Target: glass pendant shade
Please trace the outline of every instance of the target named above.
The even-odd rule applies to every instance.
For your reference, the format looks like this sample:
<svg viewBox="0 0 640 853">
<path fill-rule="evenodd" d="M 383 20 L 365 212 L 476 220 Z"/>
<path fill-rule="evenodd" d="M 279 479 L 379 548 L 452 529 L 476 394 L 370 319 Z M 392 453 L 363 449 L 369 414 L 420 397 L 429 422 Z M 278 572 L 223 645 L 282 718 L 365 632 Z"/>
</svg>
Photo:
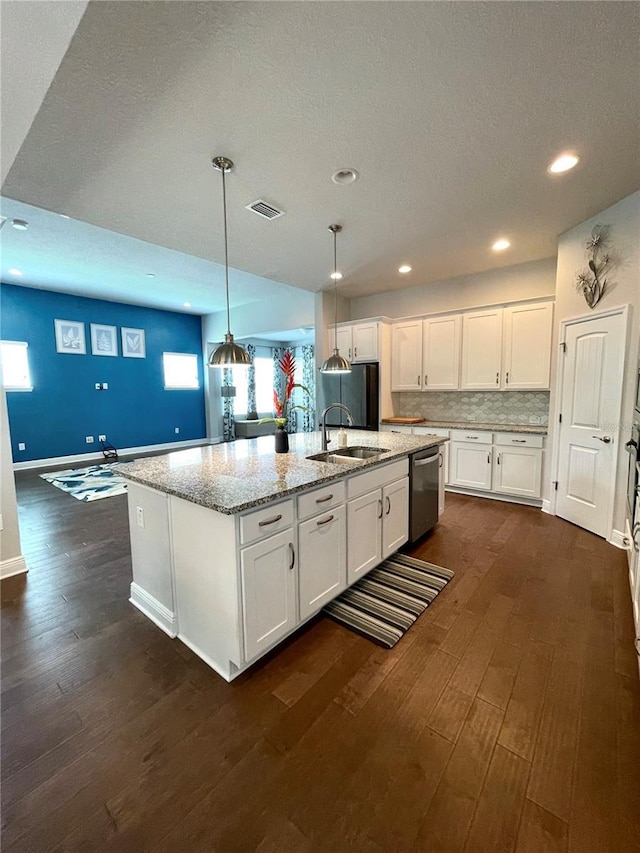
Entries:
<svg viewBox="0 0 640 853">
<path fill-rule="evenodd" d="M 332 276 L 334 283 L 334 344 L 333 354 L 324 361 L 320 369 L 320 373 L 339 374 L 348 374 L 352 370 L 350 362 L 345 357 L 340 354 L 337 342 L 337 281 L 339 277 L 337 266 L 337 249 L 336 245 L 337 235 L 343 228 L 339 225 L 331 225 L 328 230 L 333 233 L 334 253 L 334 272 Z"/>
<path fill-rule="evenodd" d="M 227 329 L 224 342 L 213 351 L 208 362 L 209 366 L 219 368 L 238 366 L 247 366 L 251 365 L 251 359 L 247 351 L 240 345 L 234 342 L 234 338 L 230 328 L 229 272 L 228 253 L 227 222 L 226 195 L 225 173 L 231 171 L 234 165 L 231 160 L 223 156 L 213 158 L 212 164 L 214 168 L 222 173 L 223 201 L 224 242 L 225 256 L 225 277 L 226 295 Z"/>
</svg>

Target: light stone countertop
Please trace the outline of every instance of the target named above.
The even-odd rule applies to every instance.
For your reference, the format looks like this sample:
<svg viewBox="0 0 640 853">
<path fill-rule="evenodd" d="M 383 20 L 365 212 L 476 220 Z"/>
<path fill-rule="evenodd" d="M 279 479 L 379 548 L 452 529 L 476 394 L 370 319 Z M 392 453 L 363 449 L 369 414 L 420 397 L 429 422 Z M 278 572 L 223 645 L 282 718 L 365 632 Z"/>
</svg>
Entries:
<svg viewBox="0 0 640 853">
<path fill-rule="evenodd" d="M 452 429 L 470 430 L 541 435 L 548 435 L 548 425 L 515 424 L 501 423 L 493 423 L 466 421 L 437 421 L 427 420 L 423 422 L 409 425 L 404 425 L 392 424 L 392 426 L 405 426 L 425 428 Z"/>
<path fill-rule="evenodd" d="M 375 458 L 344 464 L 337 464 L 308 460 L 306 456 L 321 452 L 321 432 L 289 435 L 290 451 L 285 454 L 275 454 L 273 435 L 173 452 L 165 455 L 145 458 L 118 466 L 118 473 L 127 479 L 225 514 L 235 514 L 282 498 L 402 457 L 417 451 L 441 444 L 448 439 L 435 436 L 417 436 L 349 429 L 348 446 L 384 447 L 385 452 Z M 335 438 L 328 450 L 336 450 Z M 337 430 L 330 430 L 332 437 Z"/>
</svg>

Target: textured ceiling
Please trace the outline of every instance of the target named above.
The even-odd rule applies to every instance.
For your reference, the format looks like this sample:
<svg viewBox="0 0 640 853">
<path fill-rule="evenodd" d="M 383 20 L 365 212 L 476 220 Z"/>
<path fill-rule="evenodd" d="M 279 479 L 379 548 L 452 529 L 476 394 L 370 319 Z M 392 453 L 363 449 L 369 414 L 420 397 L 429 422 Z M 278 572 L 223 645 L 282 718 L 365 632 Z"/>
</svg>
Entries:
<svg viewBox="0 0 640 853">
<path fill-rule="evenodd" d="M 325 228 L 335 220 L 345 225 L 338 244 L 343 295 L 357 295 L 413 285 L 555 255 L 557 235 L 638 188 L 639 15 L 636 3 L 449 3 L 375 2 L 371 3 L 91 2 L 2 190 L 4 195 L 195 257 L 222 260 L 220 177 L 209 165 L 213 154 L 226 154 L 238 165 L 228 179 L 231 265 L 255 274 L 313 291 L 326 286 L 331 263 L 331 240 Z M 566 148 L 577 148 L 583 159 L 574 173 L 551 179 L 545 169 L 555 154 Z M 277 205 L 287 214 L 269 223 L 243 208 L 258 197 Z M 362 177 L 352 186 L 336 186 L 329 178 L 340 167 L 356 167 Z M 492 240 L 503 234 L 512 240 L 512 248 L 498 257 L 489 250 Z M 402 261 L 414 266 L 409 278 L 395 272 Z"/>
</svg>

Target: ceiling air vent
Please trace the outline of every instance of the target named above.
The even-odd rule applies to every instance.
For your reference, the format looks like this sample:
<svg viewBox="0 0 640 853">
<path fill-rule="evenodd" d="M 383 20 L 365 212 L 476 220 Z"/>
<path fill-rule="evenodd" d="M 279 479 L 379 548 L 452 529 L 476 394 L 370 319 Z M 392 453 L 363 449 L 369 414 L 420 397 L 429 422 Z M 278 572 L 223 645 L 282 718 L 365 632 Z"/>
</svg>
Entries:
<svg viewBox="0 0 640 853">
<path fill-rule="evenodd" d="M 246 206 L 246 209 L 250 210 L 262 217 L 271 220 L 284 215 L 284 212 L 267 203 L 263 200 L 259 199 Z"/>
</svg>

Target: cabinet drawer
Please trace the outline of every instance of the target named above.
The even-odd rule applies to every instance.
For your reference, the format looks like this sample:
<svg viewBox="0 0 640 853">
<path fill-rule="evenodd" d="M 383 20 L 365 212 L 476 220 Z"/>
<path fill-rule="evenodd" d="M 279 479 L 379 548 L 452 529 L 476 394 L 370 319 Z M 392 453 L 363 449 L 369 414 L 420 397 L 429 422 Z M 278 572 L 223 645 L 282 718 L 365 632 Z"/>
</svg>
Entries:
<svg viewBox="0 0 640 853">
<path fill-rule="evenodd" d="M 412 427 L 407 425 L 385 424 L 380 424 L 380 431 L 385 432 L 390 432 L 400 434 L 405 434 L 410 435 L 412 432 Z"/>
<path fill-rule="evenodd" d="M 449 438 L 450 433 L 450 429 L 434 428 L 430 428 L 427 426 L 418 426 L 413 428 L 413 435 L 434 435 L 440 437 L 444 437 Z"/>
<path fill-rule="evenodd" d="M 293 501 L 289 500 L 275 504 L 271 504 L 259 510 L 254 511 L 240 517 L 240 541 L 242 546 L 274 534 L 293 525 Z"/>
<path fill-rule="evenodd" d="M 344 481 L 338 481 L 316 490 L 302 495 L 298 499 L 298 517 L 300 521 L 311 517 L 316 514 L 324 512 L 339 505 L 345 501 L 346 494 L 346 490 Z"/>
<path fill-rule="evenodd" d="M 462 442 L 472 442 L 475 444 L 492 444 L 492 438 L 493 434 L 491 432 L 467 430 L 451 430 L 450 435 L 451 441 Z"/>
<path fill-rule="evenodd" d="M 405 458 L 383 466 L 374 468 L 370 470 L 351 477 L 347 481 L 347 496 L 349 499 L 358 497 L 397 480 L 408 475 L 408 458 Z"/>
<path fill-rule="evenodd" d="M 504 446 L 543 448 L 544 436 L 540 435 L 533 435 L 513 433 L 495 433 L 494 444 Z"/>
</svg>

